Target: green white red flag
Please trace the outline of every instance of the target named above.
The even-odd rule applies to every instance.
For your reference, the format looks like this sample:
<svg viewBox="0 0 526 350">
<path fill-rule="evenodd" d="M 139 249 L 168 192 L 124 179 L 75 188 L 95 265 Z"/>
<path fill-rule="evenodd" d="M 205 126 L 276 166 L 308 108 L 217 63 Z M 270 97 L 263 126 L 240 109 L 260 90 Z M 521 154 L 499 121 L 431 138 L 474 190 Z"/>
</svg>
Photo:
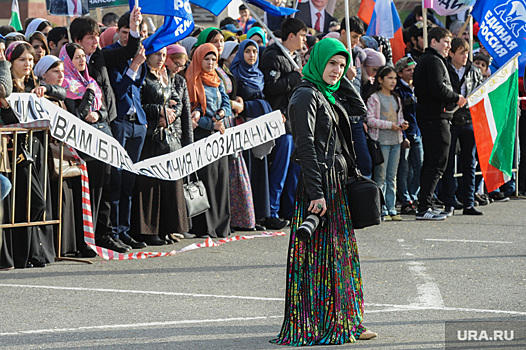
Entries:
<svg viewBox="0 0 526 350">
<path fill-rule="evenodd" d="M 518 112 L 518 55 L 516 55 L 489 78 L 468 97 L 468 103 L 472 118 L 476 144 L 481 170 L 489 193 L 496 189 L 509 180 L 512 175 L 513 160 L 515 147 L 517 118 Z"/>
<path fill-rule="evenodd" d="M 20 18 L 20 14 L 19 9 L 18 0 L 13 0 L 12 5 L 11 17 L 9 25 L 10 25 L 14 27 L 16 31 L 22 30 L 23 29 Z"/>
</svg>

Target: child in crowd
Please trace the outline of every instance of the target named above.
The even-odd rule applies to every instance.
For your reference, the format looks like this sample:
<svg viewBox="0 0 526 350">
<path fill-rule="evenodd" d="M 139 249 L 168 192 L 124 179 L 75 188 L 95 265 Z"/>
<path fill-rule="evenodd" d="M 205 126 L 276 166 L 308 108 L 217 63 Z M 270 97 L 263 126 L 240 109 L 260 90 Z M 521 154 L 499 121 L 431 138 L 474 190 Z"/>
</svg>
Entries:
<svg viewBox="0 0 526 350">
<path fill-rule="evenodd" d="M 423 159 L 423 149 L 421 133 L 416 121 L 416 97 L 414 93 L 413 76 L 416 65 L 415 60 L 411 57 L 403 57 L 394 65 L 398 75 L 398 82 L 394 92 L 399 94 L 401 99 L 404 118 L 409 123 L 409 127 L 404 133 L 404 141 L 402 142 L 400 154 L 401 154 L 397 177 L 398 197 L 402 203 L 401 210 L 401 214 L 416 214 L 416 208 L 413 202 L 417 200 L 420 186 L 420 175 Z"/>
<path fill-rule="evenodd" d="M 482 74 L 483 79 L 487 79 L 491 74 L 491 72 L 489 68 L 490 62 L 490 58 L 487 56 L 483 54 L 479 53 L 474 56 L 473 61 L 473 66 L 479 68 Z"/>
<path fill-rule="evenodd" d="M 402 217 L 397 214 L 396 206 L 396 177 L 400 155 L 400 146 L 403 140 L 403 135 L 402 131 L 407 129 L 410 125 L 404 120 L 402 110 L 400 97 L 394 91 L 397 81 L 397 74 L 394 68 L 387 66 L 383 66 L 378 69 L 372 89 L 372 93 L 367 100 L 367 115 L 366 120 L 370 137 L 380 143 L 384 161 L 382 164 L 376 166 L 374 170 L 373 177 L 374 181 L 381 187 L 385 198 L 385 205 L 383 209 L 382 215 L 383 221 L 401 221 Z"/>
</svg>

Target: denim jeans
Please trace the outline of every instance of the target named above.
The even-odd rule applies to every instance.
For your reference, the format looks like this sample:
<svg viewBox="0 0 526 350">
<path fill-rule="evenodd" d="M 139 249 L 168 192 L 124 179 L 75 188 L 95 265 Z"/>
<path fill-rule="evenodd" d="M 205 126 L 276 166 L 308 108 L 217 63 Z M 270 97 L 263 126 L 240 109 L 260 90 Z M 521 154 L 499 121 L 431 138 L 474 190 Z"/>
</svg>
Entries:
<svg viewBox="0 0 526 350">
<path fill-rule="evenodd" d="M 402 148 L 400 151 L 400 160 L 398 168 L 397 182 L 398 192 L 398 197 L 402 202 L 407 203 L 412 202 L 418 198 L 418 193 L 420 186 L 420 176 L 423 160 L 423 149 L 421 136 L 414 136 L 410 144 L 410 149 Z"/>
<path fill-rule="evenodd" d="M 385 199 L 385 203 L 382 215 L 397 215 L 396 206 L 396 178 L 400 155 L 400 151 L 401 147 L 399 143 L 395 145 L 381 145 L 381 150 L 383 155 L 384 161 L 382 164 L 375 166 L 374 173 L 374 180 L 382 190 Z"/>
<path fill-rule="evenodd" d="M 353 141 L 353 145 L 356 155 L 356 164 L 362 175 L 366 177 L 371 178 L 372 172 L 372 162 L 371 158 L 367 144 L 364 127 L 364 121 L 360 121 L 356 123 L 351 123 L 352 135 Z"/>
<path fill-rule="evenodd" d="M 457 182 L 454 177 L 455 163 L 456 155 L 455 155 L 457 140 L 460 142 L 460 157 L 462 169 L 462 178 L 460 191 L 461 197 L 460 199 L 466 208 L 474 205 L 475 183 L 476 157 L 476 149 L 474 133 L 472 125 L 465 126 L 461 127 L 452 125 L 450 129 L 451 131 L 451 141 L 447 167 L 442 178 L 441 196 L 446 206 L 453 206 L 455 202 L 455 195 L 457 188 Z"/>
</svg>

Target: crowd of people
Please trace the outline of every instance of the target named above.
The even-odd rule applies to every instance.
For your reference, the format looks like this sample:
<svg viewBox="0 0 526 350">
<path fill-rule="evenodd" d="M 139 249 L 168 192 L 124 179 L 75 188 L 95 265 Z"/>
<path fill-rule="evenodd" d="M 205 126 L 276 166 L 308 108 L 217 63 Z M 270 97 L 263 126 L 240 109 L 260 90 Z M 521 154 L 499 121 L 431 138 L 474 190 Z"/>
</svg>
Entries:
<svg viewBox="0 0 526 350">
<path fill-rule="evenodd" d="M 18 123 L 17 116 L 6 99 L 11 92 L 30 93 L 46 98 L 119 142 L 134 162 L 172 151 L 275 110 L 282 111 L 286 133 L 273 141 L 244 152 L 224 157 L 192 174 L 204 183 L 211 208 L 197 217 L 188 218 L 183 189 L 186 179 L 167 181 L 132 174 L 82 154 L 87 164 L 96 245 L 122 253 L 152 245 L 170 244 L 186 238 L 225 237 L 236 231 L 285 229 L 290 224 L 298 205 L 295 197 L 298 182 L 308 181 L 309 171 L 302 171 L 290 115 L 291 95 L 306 77 L 306 67 L 316 53 L 318 42 L 337 43 L 352 52 L 351 65 L 331 93 L 345 111 L 352 139 L 348 145 L 356 156 L 355 162 L 361 173 L 377 182 L 384 194 L 383 220 L 400 221 L 406 215 L 414 215 L 416 219 L 442 220 L 460 208 L 465 215 L 482 215 L 476 206 L 488 204 L 492 200 L 505 200 L 514 190 L 512 182 L 499 192 L 484 194 L 482 181 L 475 175 L 477 160 L 471 119 L 465 97 L 490 74 L 491 59 L 481 46 L 472 63 L 467 60 L 469 47 L 456 21 L 451 26 L 453 34 L 442 26 L 429 23 L 429 47 L 424 50 L 421 12 L 414 11 L 405 31 L 407 56 L 393 63 L 389 39 L 365 35 L 366 26 L 357 16 L 337 24 L 332 17 L 325 34 L 310 28 L 300 19 L 266 16 L 265 20 L 282 23 L 272 34 L 252 17 L 247 7 L 240 7 L 240 19 L 224 18 L 218 27 L 197 27 L 191 36 L 147 55 L 141 42 L 151 34 L 139 8 L 120 16 L 107 14 L 102 25 L 90 17 L 75 18 L 69 27 L 55 27 L 44 18 L 28 19 L 20 33 L 9 26 L 0 26 L 0 117 L 3 125 Z M 4 229 L 0 256 L 0 268 L 43 266 L 54 260 L 56 231 L 51 224 L 31 227 Z M 19 148 L 28 148 L 37 162 L 31 169 L 31 221 L 56 217 L 58 194 L 38 160 L 43 159 L 46 147 L 43 132 L 35 132 L 32 139 L 19 137 Z M 64 178 L 61 256 L 93 257 L 95 253 L 85 244 L 79 178 Z M 9 181 L 2 177 L 2 197 L 7 196 L 3 211 L 9 212 L 10 196 L 16 196 L 16 219 L 24 221 L 25 191 L 21 185 L 16 193 L 7 194 Z M 378 144 L 384 162 L 373 161 L 369 144 Z M 27 183 L 28 167 L 17 172 L 15 181 Z M 163 134 L 176 136 L 168 150 L 162 146 Z M 51 196 L 44 196 L 45 188 L 51 188 Z M 453 175 L 460 172 L 464 175 L 458 179 Z"/>
</svg>

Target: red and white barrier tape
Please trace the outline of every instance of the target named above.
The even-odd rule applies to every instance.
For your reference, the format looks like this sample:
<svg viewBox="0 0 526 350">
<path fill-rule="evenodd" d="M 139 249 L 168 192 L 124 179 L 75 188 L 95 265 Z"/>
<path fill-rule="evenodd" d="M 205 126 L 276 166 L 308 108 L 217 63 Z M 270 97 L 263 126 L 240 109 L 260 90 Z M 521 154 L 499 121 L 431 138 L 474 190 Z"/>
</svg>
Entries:
<svg viewBox="0 0 526 350">
<path fill-rule="evenodd" d="M 223 238 L 213 242 L 212 238 L 207 238 L 204 242 L 191 244 L 177 251 L 173 250 L 169 252 L 137 252 L 125 254 L 120 253 L 104 248 L 100 247 L 95 244 L 95 237 L 93 227 L 89 185 L 89 180 L 85 161 L 81 159 L 73 148 L 68 147 L 72 153 L 80 162 L 81 176 L 82 198 L 83 223 L 84 229 L 84 236 L 86 244 L 100 256 L 107 260 L 128 260 L 170 256 L 192 250 L 203 248 L 217 247 L 223 244 L 230 242 L 260 238 L 284 236 L 285 232 L 264 232 L 258 235 L 240 235 L 227 238 Z"/>
</svg>

